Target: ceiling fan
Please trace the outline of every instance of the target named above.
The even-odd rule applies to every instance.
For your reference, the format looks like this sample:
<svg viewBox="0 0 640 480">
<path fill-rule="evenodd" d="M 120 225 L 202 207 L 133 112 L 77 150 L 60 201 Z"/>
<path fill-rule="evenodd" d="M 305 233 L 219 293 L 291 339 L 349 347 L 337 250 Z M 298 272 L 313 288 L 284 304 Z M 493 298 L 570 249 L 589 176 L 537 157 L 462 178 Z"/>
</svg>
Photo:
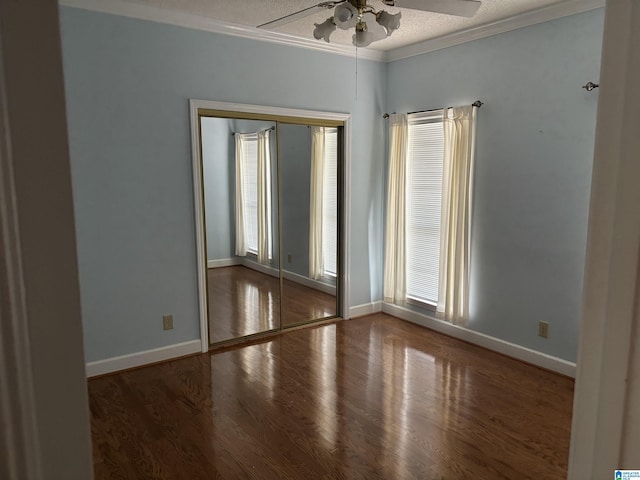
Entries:
<svg viewBox="0 0 640 480">
<path fill-rule="evenodd" d="M 330 36 L 338 27 L 345 30 L 355 27 L 355 32 L 352 38 L 354 46 L 365 47 L 376 41 L 387 37 L 400 27 L 401 13 L 391 14 L 383 10 L 377 11 L 367 4 L 367 0 L 336 0 L 326 1 L 260 25 L 257 28 L 275 28 L 298 20 L 325 10 L 335 9 L 333 16 L 328 18 L 325 22 L 316 25 L 313 34 L 316 39 L 330 42 Z M 385 5 L 417 10 L 433 12 L 466 17 L 472 17 L 481 5 L 481 1 L 473 0 L 382 0 Z"/>
</svg>

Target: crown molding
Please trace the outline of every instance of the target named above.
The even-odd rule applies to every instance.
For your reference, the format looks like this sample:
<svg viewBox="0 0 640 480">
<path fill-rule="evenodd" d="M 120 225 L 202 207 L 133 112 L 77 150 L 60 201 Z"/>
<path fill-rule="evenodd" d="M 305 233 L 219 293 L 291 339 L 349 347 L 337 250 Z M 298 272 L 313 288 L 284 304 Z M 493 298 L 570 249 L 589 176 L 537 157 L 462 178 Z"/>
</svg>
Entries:
<svg viewBox="0 0 640 480">
<path fill-rule="evenodd" d="M 145 5 L 136 4 L 121 0 L 59 0 L 59 5 L 132 18 L 179 26 L 187 28 L 234 36 L 261 41 L 314 50 L 325 53 L 329 53 L 352 57 L 356 57 L 356 48 L 349 45 L 327 43 L 318 41 L 246 26 L 219 21 L 211 18 L 182 13 Z M 387 59 L 385 52 L 366 48 L 358 48 L 357 57 L 363 59 L 383 62 Z"/>
<path fill-rule="evenodd" d="M 58 0 L 61 6 L 69 7 L 122 16 L 199 30 L 251 39 L 346 56 L 357 57 L 355 46 L 328 43 L 221 21 L 205 17 L 182 13 L 145 5 L 136 4 L 122 0 Z M 383 51 L 367 48 L 358 49 L 357 58 L 382 62 L 391 62 L 427 53 L 521 28 L 603 7 L 606 0 L 566 0 L 549 6 L 527 12 L 469 29 L 387 51 Z"/>
<path fill-rule="evenodd" d="M 549 6 L 527 12 L 469 29 L 398 48 L 388 51 L 385 60 L 391 62 L 427 53 L 468 42 L 492 36 L 513 30 L 576 14 L 599 8 L 605 6 L 605 0 L 567 0 Z"/>
</svg>

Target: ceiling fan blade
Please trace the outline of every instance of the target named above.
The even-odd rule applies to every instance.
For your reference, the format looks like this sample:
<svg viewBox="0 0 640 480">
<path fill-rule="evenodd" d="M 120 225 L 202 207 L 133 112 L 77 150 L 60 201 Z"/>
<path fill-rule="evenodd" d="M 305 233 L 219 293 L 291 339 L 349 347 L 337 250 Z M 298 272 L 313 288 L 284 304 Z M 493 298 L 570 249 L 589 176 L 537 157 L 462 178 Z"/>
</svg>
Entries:
<svg viewBox="0 0 640 480">
<path fill-rule="evenodd" d="M 273 28 L 290 23 L 314 14 L 321 11 L 331 9 L 337 5 L 345 2 L 347 0 L 339 0 L 335 1 L 328 1 L 320 3 L 314 6 L 309 7 L 266 23 L 257 26 L 257 28 Z"/>
<path fill-rule="evenodd" d="M 473 17 L 482 3 L 475 0 L 395 0 L 395 6 L 403 8 L 434 12 L 465 17 Z"/>
</svg>

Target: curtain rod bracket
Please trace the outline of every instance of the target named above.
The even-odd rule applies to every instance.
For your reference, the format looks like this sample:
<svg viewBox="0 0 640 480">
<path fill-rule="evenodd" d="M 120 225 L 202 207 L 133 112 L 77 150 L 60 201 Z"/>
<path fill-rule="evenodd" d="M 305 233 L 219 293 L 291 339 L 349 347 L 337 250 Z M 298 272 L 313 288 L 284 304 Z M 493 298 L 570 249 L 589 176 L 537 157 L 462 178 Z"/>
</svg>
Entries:
<svg viewBox="0 0 640 480">
<path fill-rule="evenodd" d="M 594 83 L 591 81 L 581 87 L 583 88 L 589 92 L 590 92 L 596 88 L 599 88 L 599 84 L 595 83 Z"/>
</svg>

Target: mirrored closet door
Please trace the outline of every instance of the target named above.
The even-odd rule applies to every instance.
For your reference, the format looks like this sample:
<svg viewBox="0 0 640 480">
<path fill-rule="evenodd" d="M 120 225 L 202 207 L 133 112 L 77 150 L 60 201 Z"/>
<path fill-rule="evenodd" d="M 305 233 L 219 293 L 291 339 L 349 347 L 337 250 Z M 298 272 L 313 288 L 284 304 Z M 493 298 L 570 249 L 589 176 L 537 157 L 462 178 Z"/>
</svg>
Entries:
<svg viewBox="0 0 640 480">
<path fill-rule="evenodd" d="M 296 325 L 320 319 L 330 318 L 337 315 L 336 288 L 338 257 L 338 128 L 318 126 L 286 124 L 280 126 L 280 196 L 282 231 L 282 322 L 284 326 Z"/>
<path fill-rule="evenodd" d="M 220 344 L 303 324 L 339 316 L 340 230 L 342 128 L 341 123 L 263 115 L 239 114 L 235 116 L 230 112 L 198 111 L 207 268 L 207 307 L 210 344 Z"/>
<path fill-rule="evenodd" d="M 277 192 L 277 153 L 274 122 L 208 117 L 201 117 L 200 122 L 206 241 L 208 314 L 210 344 L 280 329 L 280 291 Z"/>
</svg>

